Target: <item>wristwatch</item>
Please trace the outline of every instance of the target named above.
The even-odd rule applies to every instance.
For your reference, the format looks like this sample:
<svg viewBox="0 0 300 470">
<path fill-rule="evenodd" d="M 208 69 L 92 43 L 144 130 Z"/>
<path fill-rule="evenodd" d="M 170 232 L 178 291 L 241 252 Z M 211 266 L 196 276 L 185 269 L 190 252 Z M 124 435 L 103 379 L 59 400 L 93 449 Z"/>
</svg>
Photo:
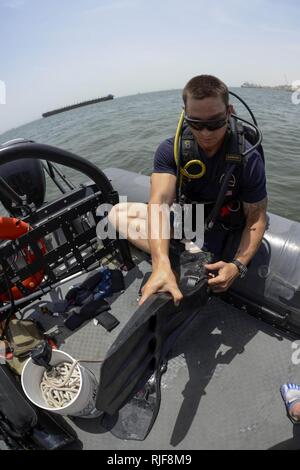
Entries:
<svg viewBox="0 0 300 470">
<path fill-rule="evenodd" d="M 236 265 L 238 269 L 240 274 L 239 275 L 240 278 L 244 278 L 248 270 L 246 266 L 241 262 L 237 259 L 234 259 L 230 262 Z"/>
</svg>

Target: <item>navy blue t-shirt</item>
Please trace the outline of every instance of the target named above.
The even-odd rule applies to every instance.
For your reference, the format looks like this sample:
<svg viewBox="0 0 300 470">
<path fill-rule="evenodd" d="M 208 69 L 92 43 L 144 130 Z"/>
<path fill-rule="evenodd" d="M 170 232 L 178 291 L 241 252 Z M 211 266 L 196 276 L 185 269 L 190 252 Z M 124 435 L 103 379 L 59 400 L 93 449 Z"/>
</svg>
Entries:
<svg viewBox="0 0 300 470">
<path fill-rule="evenodd" d="M 238 195 L 241 200 L 247 203 L 255 203 L 264 199 L 267 195 L 265 170 L 263 160 L 258 151 L 253 151 L 248 157 L 248 161 L 243 167 L 240 182 Z M 177 170 L 174 155 L 174 147 L 173 145 L 174 139 L 170 138 L 162 142 L 155 153 L 153 173 L 168 173 L 176 176 Z M 197 180 L 199 185 L 199 191 L 197 188 L 197 193 L 199 202 L 203 200 L 216 200 L 220 188 L 220 184 L 204 184 L 206 178 Z M 206 177 L 210 180 L 219 161 L 222 157 L 223 149 L 221 148 L 216 154 L 211 157 L 207 157 L 204 151 L 198 146 L 200 159 L 206 164 Z M 250 145 L 247 141 L 245 145 L 249 148 Z"/>
</svg>

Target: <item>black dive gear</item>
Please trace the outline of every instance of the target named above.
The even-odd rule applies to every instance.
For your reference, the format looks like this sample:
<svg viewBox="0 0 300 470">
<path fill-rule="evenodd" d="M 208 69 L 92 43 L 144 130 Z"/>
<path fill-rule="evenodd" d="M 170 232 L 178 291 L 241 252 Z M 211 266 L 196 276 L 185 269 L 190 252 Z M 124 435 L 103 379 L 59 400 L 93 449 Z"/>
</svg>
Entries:
<svg viewBox="0 0 300 470">
<path fill-rule="evenodd" d="M 50 364 L 52 356 L 52 351 L 51 347 L 47 341 L 46 340 L 42 342 L 31 351 L 31 358 L 34 364 L 39 365 L 37 366 L 43 367 L 48 371 L 52 371 L 52 366 L 50 366 Z"/>
</svg>

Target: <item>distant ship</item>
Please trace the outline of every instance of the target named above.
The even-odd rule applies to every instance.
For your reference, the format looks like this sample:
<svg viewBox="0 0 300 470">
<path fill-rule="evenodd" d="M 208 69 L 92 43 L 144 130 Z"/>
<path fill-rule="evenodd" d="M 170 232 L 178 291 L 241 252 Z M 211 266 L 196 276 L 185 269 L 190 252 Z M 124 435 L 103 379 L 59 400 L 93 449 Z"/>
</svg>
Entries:
<svg viewBox="0 0 300 470">
<path fill-rule="evenodd" d="M 250 82 L 245 82 L 240 86 L 243 88 L 265 88 L 261 85 L 255 84 Z"/>
<path fill-rule="evenodd" d="M 100 102 L 111 100 L 115 97 L 111 94 L 107 95 L 107 96 L 87 101 L 86 101 L 72 105 L 57 109 L 47 112 L 42 114 L 42 117 L 47 117 L 60 113 L 71 110 L 77 108 L 93 104 Z"/>
<path fill-rule="evenodd" d="M 261 85 L 249 82 L 245 82 L 240 86 L 243 88 L 251 88 L 268 89 L 272 89 L 288 91 L 293 91 L 294 89 L 292 85 L 287 85 L 289 84 L 283 85 L 271 86 Z"/>
</svg>

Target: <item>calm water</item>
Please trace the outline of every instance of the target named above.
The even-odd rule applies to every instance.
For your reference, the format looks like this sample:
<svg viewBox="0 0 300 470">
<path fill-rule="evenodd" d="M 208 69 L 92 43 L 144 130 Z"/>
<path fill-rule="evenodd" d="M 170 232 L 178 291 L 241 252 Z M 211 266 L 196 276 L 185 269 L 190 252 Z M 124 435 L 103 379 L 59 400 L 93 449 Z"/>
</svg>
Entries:
<svg viewBox="0 0 300 470">
<path fill-rule="evenodd" d="M 72 151 L 96 164 L 102 169 L 113 166 L 131 170 L 146 174 L 151 174 L 153 157 L 156 148 L 163 139 L 174 135 L 181 108 L 180 90 L 172 90 L 124 97 L 74 110 L 44 119 L 39 120 L 0 135 L 0 143 L 19 137 L 30 138 L 38 142 L 57 146 Z M 237 93 L 250 105 L 263 132 L 269 199 L 269 210 L 282 216 L 300 221 L 300 159 L 300 106 L 291 103 L 291 93 L 283 91 L 251 89 L 232 89 Z M 70 176 L 74 182 L 84 182 L 85 176 L 66 169 L 65 173 Z M 55 188 L 50 185 L 48 191 L 48 197 L 54 196 Z M 247 117 L 238 104 L 236 110 Z"/>
</svg>

